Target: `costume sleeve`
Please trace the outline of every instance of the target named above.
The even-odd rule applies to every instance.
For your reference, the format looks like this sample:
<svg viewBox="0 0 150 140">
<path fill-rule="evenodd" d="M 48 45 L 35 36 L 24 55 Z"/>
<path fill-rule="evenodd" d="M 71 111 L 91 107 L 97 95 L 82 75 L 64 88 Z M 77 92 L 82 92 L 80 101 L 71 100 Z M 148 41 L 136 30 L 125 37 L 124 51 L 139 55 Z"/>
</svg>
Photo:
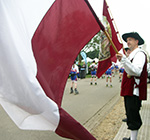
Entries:
<svg viewBox="0 0 150 140">
<path fill-rule="evenodd" d="M 126 72 L 131 76 L 135 76 L 139 77 L 140 76 L 143 69 L 143 67 L 145 63 L 145 54 L 144 53 L 140 51 L 140 52 L 137 53 L 133 59 L 132 64 L 131 61 L 127 58 L 126 57 L 124 54 L 122 60 L 121 59 L 121 63 L 124 67 Z"/>
</svg>

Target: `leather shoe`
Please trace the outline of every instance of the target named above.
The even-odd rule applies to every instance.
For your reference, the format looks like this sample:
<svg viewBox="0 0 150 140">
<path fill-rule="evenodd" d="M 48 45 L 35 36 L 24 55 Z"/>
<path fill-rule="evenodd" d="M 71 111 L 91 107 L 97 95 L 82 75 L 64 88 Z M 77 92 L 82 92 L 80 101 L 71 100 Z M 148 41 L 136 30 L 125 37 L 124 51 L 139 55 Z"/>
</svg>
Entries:
<svg viewBox="0 0 150 140">
<path fill-rule="evenodd" d="M 127 122 L 127 118 L 121 120 L 124 122 Z"/>
<path fill-rule="evenodd" d="M 123 138 L 123 140 L 130 140 L 130 138 Z"/>
</svg>

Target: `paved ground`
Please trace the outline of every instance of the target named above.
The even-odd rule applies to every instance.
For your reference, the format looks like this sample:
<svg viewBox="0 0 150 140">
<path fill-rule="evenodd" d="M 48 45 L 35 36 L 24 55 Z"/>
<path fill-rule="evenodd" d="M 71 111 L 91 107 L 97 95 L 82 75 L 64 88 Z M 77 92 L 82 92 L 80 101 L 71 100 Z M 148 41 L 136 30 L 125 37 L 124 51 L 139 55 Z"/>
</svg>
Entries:
<svg viewBox="0 0 150 140">
<path fill-rule="evenodd" d="M 138 140 L 150 140 L 150 132 L 149 134 L 150 130 L 150 84 L 148 84 L 148 96 L 147 101 L 143 101 L 142 104 L 141 113 L 140 111 L 142 119 L 143 123 L 143 124 L 140 129 L 138 135 Z M 130 132 L 127 128 L 127 127 L 126 123 L 122 123 L 122 125 L 117 134 L 115 138 L 113 139 L 116 140 L 122 140 L 123 137 L 128 137 L 130 136 Z"/>
<path fill-rule="evenodd" d="M 105 79 L 98 79 L 97 83 L 99 84 L 97 85 L 90 85 L 90 79 L 82 79 L 78 81 L 78 85 L 79 95 L 69 94 L 70 89 L 70 85 L 71 83 L 70 78 L 67 82 L 64 94 L 62 106 L 68 112 L 77 120 L 82 124 L 90 131 L 104 118 L 107 113 L 115 104 L 120 98 L 119 94 L 120 88 L 120 84 L 117 75 L 113 80 L 113 87 L 108 87 L 106 88 L 105 84 Z M 13 122 L 12 122 L 4 111 L 0 105 L 0 121 L 1 119 L 0 128 L 0 140 L 64 140 L 64 139 L 51 132 L 47 131 L 24 131 L 17 128 Z"/>
</svg>

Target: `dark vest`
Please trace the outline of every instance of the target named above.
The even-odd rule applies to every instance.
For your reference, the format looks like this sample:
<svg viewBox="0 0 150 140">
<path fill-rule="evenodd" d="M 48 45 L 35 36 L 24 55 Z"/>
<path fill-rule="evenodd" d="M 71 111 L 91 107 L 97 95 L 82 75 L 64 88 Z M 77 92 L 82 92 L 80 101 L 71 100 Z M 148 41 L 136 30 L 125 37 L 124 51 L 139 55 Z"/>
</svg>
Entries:
<svg viewBox="0 0 150 140">
<path fill-rule="evenodd" d="M 135 81 L 134 77 L 135 78 L 141 79 L 140 80 L 140 81 L 139 85 L 137 85 L 135 86 L 139 88 L 139 99 L 142 100 L 146 100 L 147 98 L 147 57 L 144 58 L 146 58 L 144 66 L 140 77 L 135 77 L 133 76 L 130 78 L 127 77 L 127 73 L 124 71 L 122 83 L 121 88 L 121 96 L 133 96 L 134 84 L 136 84 Z"/>
</svg>

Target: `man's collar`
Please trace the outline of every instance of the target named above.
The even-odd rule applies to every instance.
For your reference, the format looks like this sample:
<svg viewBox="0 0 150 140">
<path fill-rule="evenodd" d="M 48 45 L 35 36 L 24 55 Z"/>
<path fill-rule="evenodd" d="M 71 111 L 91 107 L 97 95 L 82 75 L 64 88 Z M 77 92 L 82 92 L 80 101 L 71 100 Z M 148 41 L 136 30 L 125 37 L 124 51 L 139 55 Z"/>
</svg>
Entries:
<svg viewBox="0 0 150 140">
<path fill-rule="evenodd" d="M 137 52 L 140 51 L 140 48 L 137 48 L 131 52 L 129 56 L 129 59 L 132 60 Z"/>
</svg>

